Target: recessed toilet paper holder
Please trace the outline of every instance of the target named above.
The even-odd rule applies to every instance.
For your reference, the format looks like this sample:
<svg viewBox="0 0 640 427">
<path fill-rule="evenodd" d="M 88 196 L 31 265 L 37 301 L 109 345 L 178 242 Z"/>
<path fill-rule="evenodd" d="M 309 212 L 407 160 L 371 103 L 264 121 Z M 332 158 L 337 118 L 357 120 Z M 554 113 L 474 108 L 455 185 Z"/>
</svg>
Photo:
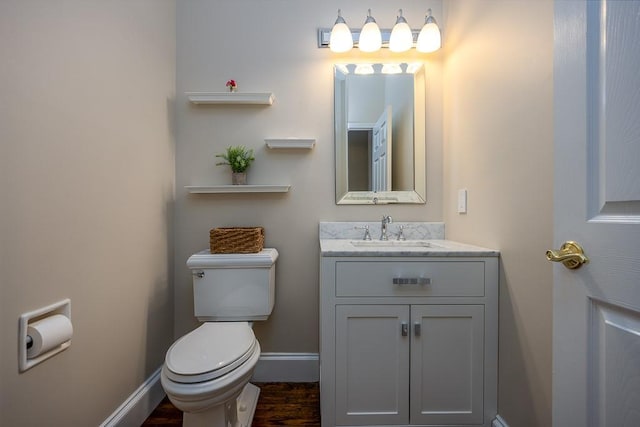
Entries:
<svg viewBox="0 0 640 427">
<path fill-rule="evenodd" d="M 28 333 L 29 327 L 48 318 L 61 315 L 68 319 L 67 323 L 73 333 L 70 325 L 71 317 L 71 303 L 70 299 L 65 299 L 45 307 L 22 314 L 19 319 L 18 349 L 19 365 L 19 372 L 23 372 L 68 348 L 71 344 L 71 337 L 58 345 L 33 357 L 28 357 L 28 350 L 33 346 L 34 340 Z"/>
</svg>

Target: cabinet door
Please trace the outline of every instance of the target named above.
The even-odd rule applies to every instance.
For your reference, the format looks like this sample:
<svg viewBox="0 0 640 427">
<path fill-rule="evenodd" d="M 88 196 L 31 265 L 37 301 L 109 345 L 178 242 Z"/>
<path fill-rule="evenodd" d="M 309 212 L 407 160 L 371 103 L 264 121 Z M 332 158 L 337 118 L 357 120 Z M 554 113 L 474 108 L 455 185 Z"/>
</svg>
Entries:
<svg viewBox="0 0 640 427">
<path fill-rule="evenodd" d="M 389 305 L 338 305 L 336 309 L 336 367 L 335 380 L 336 386 L 335 401 L 337 425 L 380 425 L 407 424 L 409 419 L 409 371 L 408 367 L 410 338 L 408 333 L 403 333 L 403 323 L 409 330 L 409 307 Z"/>
<path fill-rule="evenodd" d="M 483 424 L 484 355 L 484 305 L 421 305 L 411 307 L 412 326 L 411 361 L 411 424 L 452 425 Z"/>
</svg>

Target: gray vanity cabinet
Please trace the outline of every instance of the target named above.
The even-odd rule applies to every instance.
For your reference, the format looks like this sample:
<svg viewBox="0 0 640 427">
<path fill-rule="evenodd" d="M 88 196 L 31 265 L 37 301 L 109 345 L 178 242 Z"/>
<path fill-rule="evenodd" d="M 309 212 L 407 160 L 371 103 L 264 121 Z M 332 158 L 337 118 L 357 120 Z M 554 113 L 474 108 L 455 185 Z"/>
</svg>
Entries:
<svg viewBox="0 0 640 427">
<path fill-rule="evenodd" d="M 321 413 L 323 426 L 389 425 L 442 426 L 490 426 L 496 412 L 497 388 L 497 312 L 498 257 L 452 257 L 321 257 L 321 346 L 320 351 L 321 373 Z"/>
</svg>

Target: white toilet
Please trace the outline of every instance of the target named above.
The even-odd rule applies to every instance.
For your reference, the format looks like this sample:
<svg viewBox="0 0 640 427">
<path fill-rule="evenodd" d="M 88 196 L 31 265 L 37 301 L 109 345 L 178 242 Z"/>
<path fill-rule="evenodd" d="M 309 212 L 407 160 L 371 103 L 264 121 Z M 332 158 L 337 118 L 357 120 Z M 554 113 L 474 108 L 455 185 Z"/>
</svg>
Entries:
<svg viewBox="0 0 640 427">
<path fill-rule="evenodd" d="M 194 307 L 195 315 L 203 324 L 174 343 L 167 352 L 161 375 L 161 383 L 171 402 L 183 412 L 183 426 L 234 427 L 249 427 L 252 421 L 260 389 L 249 382 L 260 354 L 260 346 L 254 335 L 250 321 L 267 319 L 274 307 L 275 268 L 278 252 L 271 248 L 266 248 L 256 254 L 211 254 L 209 250 L 202 251 L 189 257 L 187 264 L 193 275 Z"/>
</svg>

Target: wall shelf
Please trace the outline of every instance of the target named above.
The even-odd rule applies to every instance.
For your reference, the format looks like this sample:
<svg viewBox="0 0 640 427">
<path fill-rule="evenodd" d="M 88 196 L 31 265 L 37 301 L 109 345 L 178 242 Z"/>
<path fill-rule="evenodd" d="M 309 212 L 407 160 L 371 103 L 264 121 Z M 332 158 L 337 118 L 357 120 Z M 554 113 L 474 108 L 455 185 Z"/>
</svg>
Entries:
<svg viewBox="0 0 640 427">
<path fill-rule="evenodd" d="M 258 105 L 272 105 L 274 98 L 274 94 L 271 92 L 185 92 L 190 102 L 194 104 L 215 104 Z"/>
<path fill-rule="evenodd" d="M 185 186 L 189 193 L 196 194 L 214 194 L 237 193 L 284 193 L 289 191 L 291 185 L 209 185 L 207 186 Z"/>
<path fill-rule="evenodd" d="M 315 144 L 315 139 L 311 138 L 292 138 L 271 138 L 265 139 L 265 143 L 269 149 L 312 149 Z"/>
</svg>

